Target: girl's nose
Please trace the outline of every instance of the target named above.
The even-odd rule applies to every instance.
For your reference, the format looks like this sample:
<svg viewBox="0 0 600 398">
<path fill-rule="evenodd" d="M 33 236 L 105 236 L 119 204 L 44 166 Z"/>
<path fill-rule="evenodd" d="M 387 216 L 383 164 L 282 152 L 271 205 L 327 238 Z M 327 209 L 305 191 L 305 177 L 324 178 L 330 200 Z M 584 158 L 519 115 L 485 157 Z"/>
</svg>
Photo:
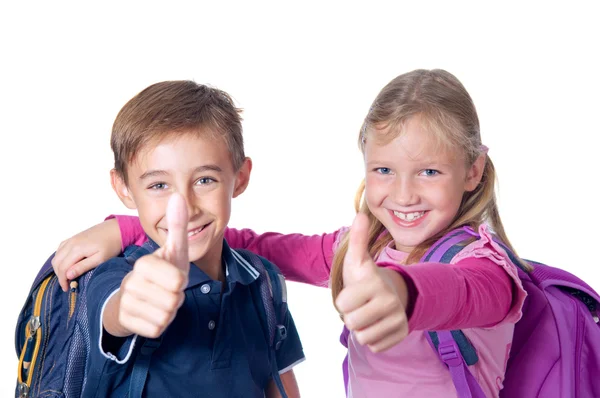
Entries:
<svg viewBox="0 0 600 398">
<path fill-rule="evenodd" d="M 418 201 L 418 194 L 417 190 L 415 186 L 410 178 L 397 178 L 396 183 L 393 187 L 394 191 L 392 195 L 391 195 L 396 203 L 401 206 L 408 206 L 416 204 Z"/>
</svg>

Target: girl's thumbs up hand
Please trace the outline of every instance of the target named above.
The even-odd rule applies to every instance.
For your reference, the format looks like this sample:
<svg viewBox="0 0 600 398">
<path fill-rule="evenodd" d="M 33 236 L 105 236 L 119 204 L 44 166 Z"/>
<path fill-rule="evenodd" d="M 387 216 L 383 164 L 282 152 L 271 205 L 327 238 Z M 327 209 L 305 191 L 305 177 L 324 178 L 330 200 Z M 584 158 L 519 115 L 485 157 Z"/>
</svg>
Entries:
<svg viewBox="0 0 600 398">
<path fill-rule="evenodd" d="M 342 315 L 347 328 L 354 333 L 355 338 L 361 345 L 368 345 L 372 352 L 378 352 L 386 350 L 402 341 L 408 333 L 407 319 L 405 309 L 408 298 L 406 283 L 400 274 L 392 270 L 378 267 L 368 252 L 369 230 L 369 220 L 365 214 L 359 213 L 356 217 L 349 233 L 349 246 L 344 261 L 343 277 L 344 287 L 336 299 L 336 305 L 338 310 Z"/>
</svg>

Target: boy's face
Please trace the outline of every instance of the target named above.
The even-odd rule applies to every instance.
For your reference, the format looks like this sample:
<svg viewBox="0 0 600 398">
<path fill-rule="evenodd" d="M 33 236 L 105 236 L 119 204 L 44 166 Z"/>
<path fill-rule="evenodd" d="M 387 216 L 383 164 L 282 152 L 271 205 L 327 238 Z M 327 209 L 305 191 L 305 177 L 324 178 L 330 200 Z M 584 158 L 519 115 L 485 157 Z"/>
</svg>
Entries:
<svg viewBox="0 0 600 398">
<path fill-rule="evenodd" d="M 165 243 L 167 236 L 167 221 L 165 216 L 168 200 L 172 193 L 178 192 L 185 198 L 188 208 L 188 236 L 190 261 L 200 266 L 204 265 L 208 266 L 220 264 L 223 234 L 230 218 L 231 199 L 242 193 L 248 184 L 251 167 L 251 160 L 247 158 L 238 172 L 234 170 L 229 151 L 226 144 L 222 139 L 212 138 L 210 133 L 202 135 L 190 133 L 166 138 L 156 143 L 147 144 L 127 167 L 128 186 L 112 171 L 113 187 L 126 206 L 138 210 L 141 225 L 149 237 L 162 247 Z"/>
</svg>

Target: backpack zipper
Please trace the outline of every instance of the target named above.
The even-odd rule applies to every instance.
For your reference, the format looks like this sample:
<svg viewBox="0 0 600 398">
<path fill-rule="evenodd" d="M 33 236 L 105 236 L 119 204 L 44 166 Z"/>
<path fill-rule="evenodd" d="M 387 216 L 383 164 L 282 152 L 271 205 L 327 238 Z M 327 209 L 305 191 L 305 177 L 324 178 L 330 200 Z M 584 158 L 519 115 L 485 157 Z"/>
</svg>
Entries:
<svg viewBox="0 0 600 398">
<path fill-rule="evenodd" d="M 68 320 L 70 320 L 75 310 L 77 298 L 78 290 L 78 282 L 76 281 L 72 281 L 70 282 L 69 303 L 69 311 Z"/>
<path fill-rule="evenodd" d="M 34 311 L 26 326 L 25 333 L 25 340 L 19 361 L 18 378 L 18 385 L 19 397 L 24 398 L 28 396 L 31 385 L 35 365 L 41 342 L 41 333 L 38 332 L 41 326 L 41 322 L 40 318 L 41 312 L 41 308 L 45 291 L 49 282 L 53 275 L 51 275 L 42 282 L 39 289 L 35 300 Z"/>
<path fill-rule="evenodd" d="M 584 327 L 581 323 L 585 324 L 585 320 L 581 316 L 581 311 L 579 307 L 580 301 L 572 296 L 571 298 L 573 301 L 575 307 L 575 311 L 577 315 L 576 328 L 575 354 L 575 378 L 574 382 L 575 386 L 575 397 L 579 397 L 580 389 L 580 375 L 579 375 L 581 363 L 581 356 Z"/>
</svg>

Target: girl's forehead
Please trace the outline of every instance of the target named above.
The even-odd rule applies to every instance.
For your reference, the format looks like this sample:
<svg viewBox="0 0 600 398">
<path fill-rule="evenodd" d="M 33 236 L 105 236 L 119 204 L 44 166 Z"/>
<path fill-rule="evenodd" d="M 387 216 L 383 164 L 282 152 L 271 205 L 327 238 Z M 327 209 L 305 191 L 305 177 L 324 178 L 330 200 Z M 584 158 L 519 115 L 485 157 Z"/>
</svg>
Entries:
<svg viewBox="0 0 600 398">
<path fill-rule="evenodd" d="M 374 157 L 389 161 L 403 159 L 420 162 L 424 161 L 449 162 L 461 157 L 459 152 L 437 136 L 416 125 L 417 126 L 406 126 L 400 131 L 394 134 L 393 132 L 380 132 L 376 131 L 372 132 L 367 136 L 364 148 L 366 158 Z"/>
</svg>

